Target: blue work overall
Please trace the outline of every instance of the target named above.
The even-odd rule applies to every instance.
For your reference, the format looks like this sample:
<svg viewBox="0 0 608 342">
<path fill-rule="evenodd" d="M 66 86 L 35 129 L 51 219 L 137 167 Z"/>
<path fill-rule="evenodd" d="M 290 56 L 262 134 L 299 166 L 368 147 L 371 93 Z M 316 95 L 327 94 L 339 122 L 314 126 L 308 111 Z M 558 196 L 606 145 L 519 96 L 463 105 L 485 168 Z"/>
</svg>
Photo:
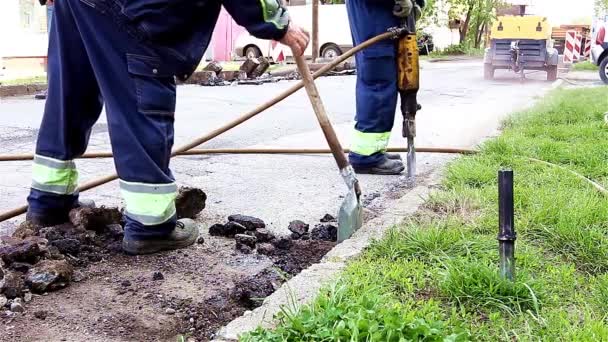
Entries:
<svg viewBox="0 0 608 342">
<path fill-rule="evenodd" d="M 356 94 L 356 109 L 355 124 L 349 157 L 351 164 L 356 167 L 373 167 L 383 162 L 391 131 L 394 123 L 398 96 L 397 87 L 397 72 L 394 41 L 386 40 L 370 47 L 356 54 L 357 75 Z M 394 1 L 347 0 L 346 3 L 352 35 L 353 43 L 357 45 L 373 37 L 386 32 L 389 28 L 399 26 L 399 19 L 392 14 Z"/>
<path fill-rule="evenodd" d="M 218 1 L 166 0 L 57 0 L 54 5 L 54 16 L 50 34 L 49 55 L 49 82 L 48 97 L 37 142 L 28 212 L 28 218 L 41 220 L 51 217 L 67 220 L 68 213 L 77 203 L 78 172 L 73 160 L 85 152 L 92 129 L 105 104 L 108 126 L 121 193 L 126 203 L 125 218 L 126 222 L 125 233 L 130 239 L 144 239 L 166 236 L 174 229 L 176 222 L 175 202 L 177 187 L 169 167 L 170 155 L 174 140 L 174 114 L 176 106 L 176 78 L 185 79 L 195 70 L 208 44 L 222 4 L 238 22 L 259 38 L 279 40 L 286 33 L 288 18 L 286 11 L 274 0 L 230 0 Z"/>
</svg>

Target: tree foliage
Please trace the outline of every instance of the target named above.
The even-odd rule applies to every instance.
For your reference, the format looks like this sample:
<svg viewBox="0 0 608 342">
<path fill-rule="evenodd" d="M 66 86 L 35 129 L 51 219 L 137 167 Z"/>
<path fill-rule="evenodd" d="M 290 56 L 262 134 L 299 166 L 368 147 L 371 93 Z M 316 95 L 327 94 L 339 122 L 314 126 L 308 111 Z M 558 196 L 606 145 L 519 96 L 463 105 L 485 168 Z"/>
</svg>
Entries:
<svg viewBox="0 0 608 342">
<path fill-rule="evenodd" d="M 496 17 L 496 9 L 505 5 L 505 0 L 446 0 L 450 8 L 449 13 L 450 19 L 457 19 L 461 20 L 460 31 L 460 43 L 464 45 L 471 46 L 476 48 L 480 47 L 484 34 L 489 28 Z"/>
</svg>

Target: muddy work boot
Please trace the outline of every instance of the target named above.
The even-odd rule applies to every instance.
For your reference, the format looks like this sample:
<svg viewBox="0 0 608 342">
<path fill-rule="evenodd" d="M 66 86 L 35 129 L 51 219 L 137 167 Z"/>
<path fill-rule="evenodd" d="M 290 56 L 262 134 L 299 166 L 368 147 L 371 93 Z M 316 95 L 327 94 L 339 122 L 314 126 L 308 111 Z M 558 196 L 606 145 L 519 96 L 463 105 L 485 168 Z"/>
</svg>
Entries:
<svg viewBox="0 0 608 342">
<path fill-rule="evenodd" d="M 385 153 L 386 158 L 390 160 L 397 160 L 401 161 L 402 159 L 401 155 L 397 153 Z"/>
<path fill-rule="evenodd" d="M 54 215 L 50 216 L 46 215 L 42 216 L 40 215 L 36 215 L 28 211 L 26 214 L 26 221 L 32 225 L 38 227 L 49 227 L 58 225 L 63 224 L 69 222 L 69 212 L 58 213 Z M 95 208 L 96 206 L 94 201 L 92 200 L 83 199 L 78 201 L 72 208 Z"/>
<path fill-rule="evenodd" d="M 182 219 L 177 221 L 176 226 L 170 235 L 153 239 L 137 240 L 129 239 L 125 237 L 123 240 L 122 247 L 124 252 L 131 255 L 135 255 L 150 254 L 162 251 L 179 249 L 187 247 L 193 244 L 197 240 L 199 232 L 198 224 L 194 220 L 188 219 Z"/>
<path fill-rule="evenodd" d="M 359 174 L 365 174 L 388 175 L 399 175 L 404 171 L 405 167 L 401 160 L 396 160 L 387 158 L 382 162 L 376 166 L 366 167 L 354 167 L 355 172 Z"/>
</svg>

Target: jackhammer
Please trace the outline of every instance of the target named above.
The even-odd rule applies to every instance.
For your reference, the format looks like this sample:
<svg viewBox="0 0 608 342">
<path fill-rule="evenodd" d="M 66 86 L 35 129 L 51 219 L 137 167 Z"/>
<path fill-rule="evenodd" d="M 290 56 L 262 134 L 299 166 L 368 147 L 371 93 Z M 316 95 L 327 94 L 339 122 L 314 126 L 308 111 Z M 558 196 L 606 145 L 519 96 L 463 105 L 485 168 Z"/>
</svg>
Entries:
<svg viewBox="0 0 608 342">
<path fill-rule="evenodd" d="M 419 87 L 419 53 L 416 34 L 416 21 L 421 17 L 421 10 L 424 5 L 424 0 L 395 0 L 395 4 L 393 14 L 401 19 L 401 27 L 405 32 L 398 40 L 396 44 L 397 62 L 397 85 L 400 96 L 401 104 L 400 108 L 403 116 L 403 123 L 402 134 L 407 140 L 407 176 L 412 186 L 415 182 L 416 172 L 416 152 L 415 148 L 416 126 L 416 112 L 422 108 L 418 103 L 417 98 Z"/>
</svg>

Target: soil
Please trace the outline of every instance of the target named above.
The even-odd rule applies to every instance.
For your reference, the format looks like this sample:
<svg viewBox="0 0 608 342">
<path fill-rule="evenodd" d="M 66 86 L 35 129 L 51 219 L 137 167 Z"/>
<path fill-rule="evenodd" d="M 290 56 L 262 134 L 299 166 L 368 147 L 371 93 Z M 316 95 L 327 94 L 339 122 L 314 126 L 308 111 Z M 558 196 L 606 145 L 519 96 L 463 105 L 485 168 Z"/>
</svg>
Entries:
<svg viewBox="0 0 608 342">
<path fill-rule="evenodd" d="M 115 222 L 112 210 L 111 220 L 104 221 L 105 226 L 94 225 L 84 229 L 89 222 L 80 222 L 37 230 L 34 240 L 41 236 L 49 241 L 37 265 L 52 260 L 64 258 L 60 263 L 68 262 L 74 269 L 70 285 L 53 292 L 31 295 L 28 291 L 19 295 L 32 296 L 32 300 L 23 304 L 25 313 L 10 312 L 6 307 L 0 311 L 1 341 L 175 341 L 180 335 L 202 341 L 213 339 L 215 332 L 226 323 L 261 304 L 261 300 L 275 291 L 281 283 L 322 258 L 336 243 L 326 241 L 294 240 L 284 237 L 272 240 L 278 244 L 264 243 L 265 249 L 247 254 L 237 251 L 234 238 L 210 236 L 207 229 L 200 233 L 204 241 L 182 250 L 137 257 L 125 256 L 120 250 L 121 226 Z M 230 222 L 239 222 L 245 226 L 262 230 L 264 237 L 263 222 L 244 216 L 234 216 Z M 25 253 L 16 255 L 15 263 L 25 261 L 35 262 L 37 258 Z M 239 238 L 246 240 L 256 240 L 246 235 Z"/>
</svg>

